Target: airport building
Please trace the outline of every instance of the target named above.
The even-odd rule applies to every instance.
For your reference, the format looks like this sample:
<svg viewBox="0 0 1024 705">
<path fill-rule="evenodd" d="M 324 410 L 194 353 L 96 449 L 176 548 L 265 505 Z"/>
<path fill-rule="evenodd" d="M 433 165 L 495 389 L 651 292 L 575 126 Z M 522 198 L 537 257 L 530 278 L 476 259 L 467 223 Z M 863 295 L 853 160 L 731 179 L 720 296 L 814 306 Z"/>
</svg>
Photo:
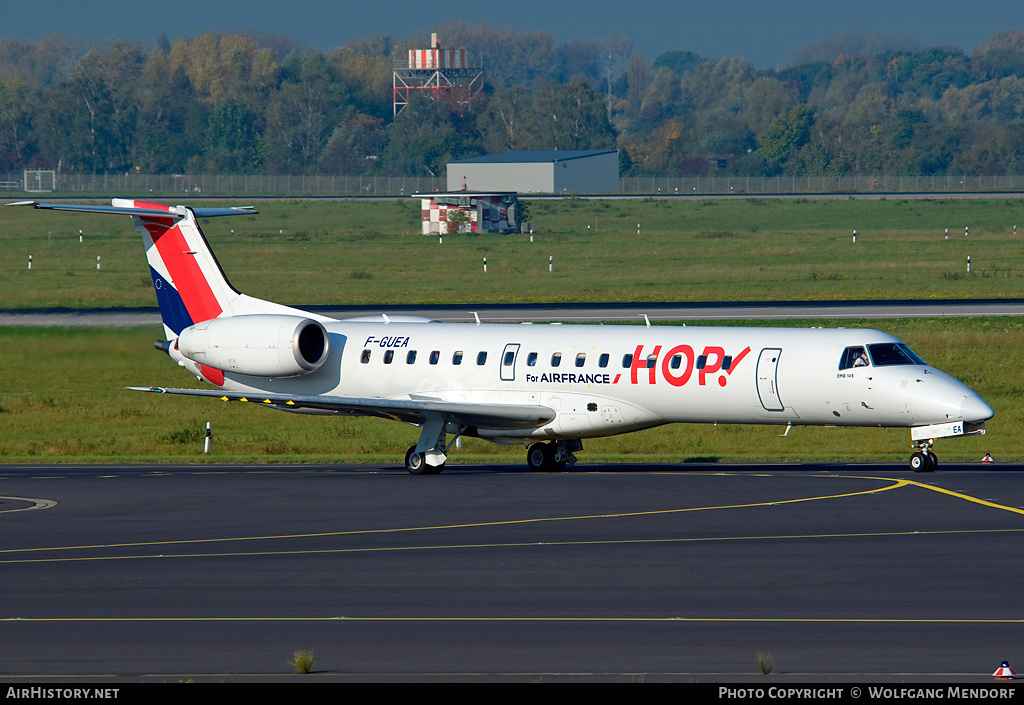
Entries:
<svg viewBox="0 0 1024 705">
<path fill-rule="evenodd" d="M 529 193 L 578 194 L 617 193 L 619 189 L 619 156 L 617 150 L 553 150 L 549 151 L 520 151 L 495 154 L 449 162 L 447 168 L 447 181 L 449 192 L 458 190 Z"/>
<path fill-rule="evenodd" d="M 513 192 L 480 192 L 460 190 L 446 193 L 416 194 L 412 197 L 421 199 L 422 233 L 441 235 L 453 233 L 508 233 L 517 232 L 519 228 L 517 194 Z"/>
</svg>

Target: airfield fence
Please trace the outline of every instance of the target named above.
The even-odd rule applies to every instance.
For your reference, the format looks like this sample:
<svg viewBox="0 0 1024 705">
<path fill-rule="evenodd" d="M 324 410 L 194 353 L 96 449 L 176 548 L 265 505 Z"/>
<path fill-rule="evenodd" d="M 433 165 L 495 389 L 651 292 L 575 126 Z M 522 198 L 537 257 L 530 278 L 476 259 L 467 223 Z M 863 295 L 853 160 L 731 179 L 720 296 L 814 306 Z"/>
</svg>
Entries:
<svg viewBox="0 0 1024 705">
<path fill-rule="evenodd" d="M 125 174 L 57 174 L 54 192 L 60 195 L 159 197 L 190 196 L 235 197 L 407 197 L 415 194 L 448 190 L 446 179 L 437 177 L 397 176 L 271 175 L 228 175 L 224 174 L 158 175 L 129 173 Z M 890 194 L 1009 193 L 1024 192 L 1024 175 L 957 175 L 803 176 L 736 176 L 712 175 L 676 177 L 626 177 L 620 179 L 620 193 L 626 195 L 678 195 L 683 196 L 748 195 Z M 0 193 L 12 195 L 24 192 L 23 171 L 0 175 Z M 555 195 L 580 195 L 567 191 Z"/>
</svg>

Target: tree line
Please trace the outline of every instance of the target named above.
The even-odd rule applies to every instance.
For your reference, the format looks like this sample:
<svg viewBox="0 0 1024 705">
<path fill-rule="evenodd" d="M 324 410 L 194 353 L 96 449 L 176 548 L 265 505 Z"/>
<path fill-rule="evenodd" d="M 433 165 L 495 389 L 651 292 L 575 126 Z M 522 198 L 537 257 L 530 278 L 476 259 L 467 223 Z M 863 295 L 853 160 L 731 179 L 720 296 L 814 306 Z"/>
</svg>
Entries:
<svg viewBox="0 0 1024 705">
<path fill-rule="evenodd" d="M 395 117 L 392 102 L 392 67 L 405 59 L 407 50 L 429 47 L 428 37 L 370 37 L 327 51 L 308 49 L 275 35 L 208 34 L 150 45 L 121 41 L 87 45 L 55 35 L 33 42 L 14 38 L 0 39 L 0 173 L 31 167 L 64 173 L 226 173 L 383 175 L 443 175 L 448 160 L 521 149 L 619 149 L 623 176 L 730 174 L 741 175 L 1024 174 L 1024 31 L 1001 31 L 969 54 L 950 47 L 919 48 L 841 38 L 804 52 L 788 67 L 760 70 L 743 58 L 711 59 L 680 49 L 647 61 L 623 36 L 557 45 L 549 34 L 458 23 L 438 29 L 445 46 L 465 48 L 484 71 L 484 82 L 470 99 L 436 99 L 419 94 Z"/>
</svg>

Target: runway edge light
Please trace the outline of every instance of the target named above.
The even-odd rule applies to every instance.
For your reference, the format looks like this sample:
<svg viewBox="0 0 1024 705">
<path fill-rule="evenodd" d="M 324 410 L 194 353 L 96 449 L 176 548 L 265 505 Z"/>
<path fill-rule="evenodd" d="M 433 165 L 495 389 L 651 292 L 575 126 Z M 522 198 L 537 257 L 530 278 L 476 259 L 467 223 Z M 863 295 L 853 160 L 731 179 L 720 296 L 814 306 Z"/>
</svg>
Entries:
<svg viewBox="0 0 1024 705">
<path fill-rule="evenodd" d="M 1009 666 L 1008 661 L 1003 661 L 1000 667 L 993 673 L 993 678 L 1005 680 L 1014 679 L 1018 678 L 1016 672 Z"/>
</svg>

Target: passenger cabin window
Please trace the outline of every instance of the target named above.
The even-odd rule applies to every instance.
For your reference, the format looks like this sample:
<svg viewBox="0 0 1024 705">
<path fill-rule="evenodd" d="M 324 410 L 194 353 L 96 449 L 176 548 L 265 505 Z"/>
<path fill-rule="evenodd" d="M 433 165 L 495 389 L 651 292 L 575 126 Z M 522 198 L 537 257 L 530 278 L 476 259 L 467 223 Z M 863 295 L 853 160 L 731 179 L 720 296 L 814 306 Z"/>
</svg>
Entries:
<svg viewBox="0 0 1024 705">
<path fill-rule="evenodd" d="M 631 367 L 633 358 L 633 354 L 625 354 L 622 359 L 622 367 L 625 369 Z"/>
<path fill-rule="evenodd" d="M 462 361 L 464 353 L 463 351 L 457 351 L 453 354 L 452 365 L 460 365 Z"/>
<path fill-rule="evenodd" d="M 868 346 L 872 362 L 876 366 L 907 365 L 923 365 L 927 364 L 905 344 L 886 343 L 869 345 Z"/>
<path fill-rule="evenodd" d="M 602 353 L 599 358 L 599 367 L 604 368 L 608 367 L 610 357 L 608 353 Z"/>
<path fill-rule="evenodd" d="M 722 359 L 721 370 L 728 371 L 731 367 L 732 360 L 732 356 L 724 356 Z"/>
<path fill-rule="evenodd" d="M 485 365 L 487 357 L 487 351 L 482 351 L 478 353 L 476 364 L 479 366 Z"/>
<path fill-rule="evenodd" d="M 672 357 L 670 363 L 671 369 L 679 369 L 681 365 L 682 355 L 677 354 Z"/>
<path fill-rule="evenodd" d="M 532 367 L 536 365 L 538 357 L 538 353 L 534 352 L 530 352 L 527 358 L 527 365 Z"/>
<path fill-rule="evenodd" d="M 384 364 L 391 364 L 394 356 L 394 351 L 390 349 L 385 351 L 384 356 Z"/>
<path fill-rule="evenodd" d="M 439 351 L 435 350 L 430 353 L 429 360 L 429 364 L 434 365 L 438 364 L 440 355 Z"/>
<path fill-rule="evenodd" d="M 510 368 L 513 364 L 515 357 L 515 351 L 507 351 L 504 356 L 503 365 Z"/>
<path fill-rule="evenodd" d="M 585 363 L 586 355 L 585 353 L 580 353 L 576 356 L 575 365 L 578 369 L 579 368 L 583 367 Z"/>
<path fill-rule="evenodd" d="M 361 354 L 360 362 L 363 364 L 367 364 L 370 360 L 371 352 L 369 349 L 364 349 Z"/>
<path fill-rule="evenodd" d="M 657 356 L 654 354 L 650 354 L 646 359 L 646 369 L 652 369 L 656 367 Z"/>
<path fill-rule="evenodd" d="M 407 354 L 406 364 L 414 364 L 417 356 L 417 350 L 410 350 Z"/>
<path fill-rule="evenodd" d="M 562 354 L 560 353 L 553 353 L 551 360 L 551 367 L 558 367 L 560 366 Z"/>
<path fill-rule="evenodd" d="M 863 346 L 851 346 L 844 349 L 839 366 L 840 371 L 850 368 L 868 366 L 869 362 L 867 354 Z"/>
</svg>

